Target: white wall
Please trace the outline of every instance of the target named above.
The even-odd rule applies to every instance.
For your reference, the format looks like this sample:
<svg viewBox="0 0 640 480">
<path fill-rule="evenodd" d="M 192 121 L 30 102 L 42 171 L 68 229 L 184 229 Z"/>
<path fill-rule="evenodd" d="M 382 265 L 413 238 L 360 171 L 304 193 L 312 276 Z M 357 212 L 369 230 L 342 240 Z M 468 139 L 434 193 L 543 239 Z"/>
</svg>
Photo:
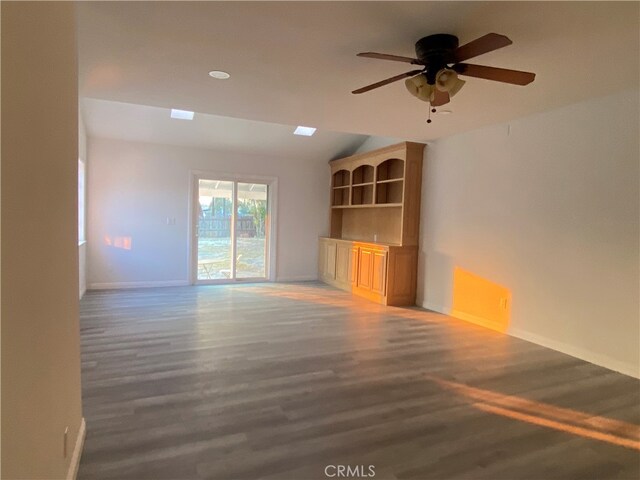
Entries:
<svg viewBox="0 0 640 480">
<path fill-rule="evenodd" d="M 355 153 L 357 154 L 371 151 L 376 149 L 383 148 L 387 146 L 403 142 L 405 140 L 391 137 L 369 136 L 360 146 Z"/>
<path fill-rule="evenodd" d="M 326 158 L 273 158 L 225 153 L 202 149 L 134 142 L 90 137 L 88 155 L 91 160 L 89 187 L 88 288 L 103 288 L 148 285 L 186 284 L 188 280 L 188 209 L 190 170 L 270 176 L 278 178 L 278 208 L 276 278 L 281 281 L 317 279 L 317 237 L 328 232 L 328 167 Z M 131 251 L 109 247 L 103 240 L 105 236 L 132 236 Z M 176 219 L 175 225 L 166 225 L 167 216 Z"/>
<path fill-rule="evenodd" d="M 2 146 L 2 300 L 1 391 L 2 479 L 59 479 L 73 477 L 83 437 L 81 397 L 80 346 L 78 303 L 77 197 L 78 108 L 75 6 L 70 2 L 1 2 L 2 20 Z M 66 457 L 63 448 L 66 428 L 68 432 Z"/>
<path fill-rule="evenodd" d="M 79 267 L 79 298 L 82 298 L 87 288 L 87 265 L 86 261 L 87 251 L 86 241 L 78 245 Z M 83 118 L 81 112 L 79 112 L 78 124 L 79 130 L 78 134 L 79 154 L 79 158 L 83 160 L 85 165 L 85 175 L 88 177 L 87 141 L 86 130 Z M 85 199 L 85 226 L 86 224 L 86 197 Z M 85 195 L 86 193 L 86 182 L 85 184 Z"/>
<path fill-rule="evenodd" d="M 638 91 L 628 91 L 514 121 L 439 140 L 427 148 L 423 184 L 419 303 L 428 308 L 447 313 L 451 307 L 453 266 L 459 266 L 512 290 L 512 318 L 509 333 L 631 375 L 639 376 L 639 304 L 639 102 Z"/>
</svg>

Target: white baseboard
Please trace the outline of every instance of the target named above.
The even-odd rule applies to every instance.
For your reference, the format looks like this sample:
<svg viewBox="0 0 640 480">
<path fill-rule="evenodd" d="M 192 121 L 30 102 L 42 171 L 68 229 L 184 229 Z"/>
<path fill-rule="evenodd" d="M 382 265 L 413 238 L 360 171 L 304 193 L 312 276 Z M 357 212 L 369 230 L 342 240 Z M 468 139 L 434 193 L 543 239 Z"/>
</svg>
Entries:
<svg viewBox="0 0 640 480">
<path fill-rule="evenodd" d="M 307 276 L 303 276 L 283 277 L 278 277 L 275 282 L 282 283 L 293 282 L 314 281 L 318 280 L 318 276 L 308 275 Z"/>
<path fill-rule="evenodd" d="M 123 289 L 140 288 L 166 287 L 179 286 L 186 286 L 190 285 L 190 282 L 183 280 L 178 280 L 174 281 L 157 281 L 135 282 L 119 282 L 103 283 L 101 282 L 89 284 L 87 290 Z M 278 277 L 276 282 L 281 283 L 312 281 L 318 280 L 316 276 L 294 276 L 292 277 Z"/>
<path fill-rule="evenodd" d="M 579 347 L 545 337 L 540 335 L 516 328 L 511 327 L 507 333 L 510 335 L 560 352 L 603 367 L 635 378 L 640 378 L 640 371 L 637 365 L 619 361 L 603 354 L 595 353 Z"/>
<path fill-rule="evenodd" d="M 614 371 L 636 378 L 640 378 L 640 371 L 639 366 L 619 361 L 606 355 L 595 353 L 579 347 L 545 337 L 540 335 L 516 328 L 510 327 L 506 333 L 511 336 L 554 350 Z M 432 310 L 445 315 L 460 317 L 453 315 L 450 307 L 446 307 L 439 305 L 426 303 L 421 306 L 429 310 Z"/>
<path fill-rule="evenodd" d="M 72 457 L 70 462 L 69 469 L 67 473 L 66 480 L 76 480 L 86 435 L 86 424 L 84 416 L 81 420 L 81 422 L 76 441 Z"/>
<path fill-rule="evenodd" d="M 101 283 L 92 283 L 88 285 L 88 290 L 117 289 L 144 288 L 180 286 L 186 286 L 190 284 L 187 280 L 175 280 L 171 281 L 154 281 L 132 282 L 123 282 Z"/>
<path fill-rule="evenodd" d="M 423 308 L 437 312 L 446 315 L 450 315 L 451 311 L 451 309 L 452 308 L 439 305 L 424 302 L 422 305 L 418 305 Z"/>
</svg>

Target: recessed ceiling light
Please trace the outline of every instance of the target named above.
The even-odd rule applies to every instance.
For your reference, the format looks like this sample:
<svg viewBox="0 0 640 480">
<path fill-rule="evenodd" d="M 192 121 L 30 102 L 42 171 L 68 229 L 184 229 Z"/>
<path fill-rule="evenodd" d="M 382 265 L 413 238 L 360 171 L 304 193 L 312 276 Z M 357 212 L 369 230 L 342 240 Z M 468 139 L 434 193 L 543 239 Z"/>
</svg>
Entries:
<svg viewBox="0 0 640 480">
<path fill-rule="evenodd" d="M 230 74 L 226 72 L 222 71 L 213 70 L 208 73 L 212 78 L 224 80 L 230 78 Z"/>
<path fill-rule="evenodd" d="M 293 133 L 296 135 L 308 136 L 312 136 L 315 132 L 316 128 L 312 127 L 300 126 L 298 126 Z"/>
<path fill-rule="evenodd" d="M 437 110 L 436 113 L 440 115 L 448 115 L 452 113 L 452 111 L 450 110 Z"/>
<path fill-rule="evenodd" d="M 189 111 L 176 109 L 171 109 L 171 118 L 178 119 L 189 120 L 193 120 L 194 116 L 194 112 L 193 111 Z"/>
</svg>

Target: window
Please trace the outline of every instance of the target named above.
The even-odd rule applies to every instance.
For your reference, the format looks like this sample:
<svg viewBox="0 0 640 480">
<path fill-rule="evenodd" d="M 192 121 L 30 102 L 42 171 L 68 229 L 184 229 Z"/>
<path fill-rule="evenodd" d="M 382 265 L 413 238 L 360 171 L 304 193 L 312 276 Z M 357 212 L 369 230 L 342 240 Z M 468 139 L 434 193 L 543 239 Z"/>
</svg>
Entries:
<svg viewBox="0 0 640 480">
<path fill-rule="evenodd" d="M 86 189 L 86 169 L 85 164 L 81 158 L 78 161 L 78 241 L 81 243 L 86 241 L 85 217 Z"/>
</svg>

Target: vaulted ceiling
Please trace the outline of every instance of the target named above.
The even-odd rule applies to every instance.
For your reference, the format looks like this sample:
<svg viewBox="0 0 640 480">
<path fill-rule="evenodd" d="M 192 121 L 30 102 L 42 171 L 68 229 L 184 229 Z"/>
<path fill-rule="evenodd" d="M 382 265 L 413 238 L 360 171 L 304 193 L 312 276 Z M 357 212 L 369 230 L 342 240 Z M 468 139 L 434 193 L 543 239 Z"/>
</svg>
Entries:
<svg viewBox="0 0 640 480">
<path fill-rule="evenodd" d="M 84 121 L 89 135 L 105 138 L 202 148 L 225 152 L 243 153 L 271 157 L 280 157 L 317 159 L 325 161 L 353 154 L 368 136 L 320 130 L 311 137 L 293 135 L 294 126 L 197 113 L 192 121 L 170 118 L 170 109 L 143 105 L 85 98 L 81 102 Z"/>
<path fill-rule="evenodd" d="M 310 125 L 326 130 L 388 136 L 424 141 L 639 86 L 639 24 L 640 4 L 634 2 L 78 2 L 81 96 L 160 107 L 175 107 L 209 114 L 289 125 Z M 436 116 L 432 124 L 426 125 L 427 105 L 410 95 L 401 81 L 361 95 L 351 95 L 351 90 L 411 69 L 406 64 L 355 57 L 357 52 L 372 51 L 414 56 L 413 43 L 423 36 L 436 33 L 452 33 L 465 43 L 489 32 L 503 33 L 513 40 L 512 46 L 475 58 L 471 62 L 535 72 L 538 78 L 529 86 L 520 87 L 472 78 L 447 107 L 453 114 Z M 213 69 L 230 72 L 231 79 L 220 81 L 206 75 Z"/>
</svg>

